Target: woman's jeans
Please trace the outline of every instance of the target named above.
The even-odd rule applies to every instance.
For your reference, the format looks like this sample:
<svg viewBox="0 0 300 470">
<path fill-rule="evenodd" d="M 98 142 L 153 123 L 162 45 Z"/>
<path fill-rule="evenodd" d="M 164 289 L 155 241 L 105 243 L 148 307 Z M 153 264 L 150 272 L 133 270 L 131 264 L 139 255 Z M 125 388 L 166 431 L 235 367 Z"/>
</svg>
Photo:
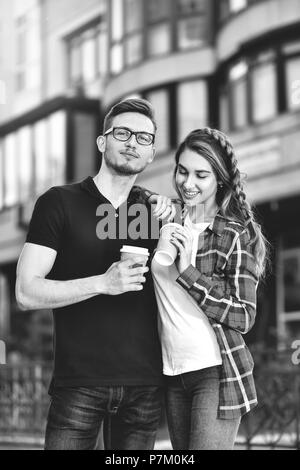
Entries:
<svg viewBox="0 0 300 470">
<path fill-rule="evenodd" d="M 219 399 L 220 365 L 200 370 L 186 373 L 171 377 L 166 377 L 167 390 L 166 391 L 166 408 L 169 431 L 173 449 L 180 450 L 229 450 L 233 448 L 240 422 L 240 418 L 227 420 L 217 418 L 217 412 Z"/>
<path fill-rule="evenodd" d="M 105 449 L 124 450 L 153 450 L 157 431 L 160 423 L 162 404 L 162 388 L 154 386 L 103 386 L 92 388 L 68 388 L 56 388 L 53 392 L 48 417 L 45 442 L 45 450 L 92 450 L 96 448 L 99 432 L 103 423 L 104 444 Z"/>
</svg>

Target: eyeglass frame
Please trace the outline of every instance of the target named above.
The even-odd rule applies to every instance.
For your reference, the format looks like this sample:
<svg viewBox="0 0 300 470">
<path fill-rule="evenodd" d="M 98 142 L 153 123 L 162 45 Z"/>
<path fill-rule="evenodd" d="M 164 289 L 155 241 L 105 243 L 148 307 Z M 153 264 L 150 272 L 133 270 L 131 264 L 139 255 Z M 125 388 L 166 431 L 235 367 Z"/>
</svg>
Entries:
<svg viewBox="0 0 300 470">
<path fill-rule="evenodd" d="M 145 131 L 133 131 L 125 126 L 115 126 L 117 127 L 112 127 L 107 130 L 103 135 L 105 136 L 111 133 L 113 133 L 113 137 L 120 142 L 127 142 L 131 139 L 132 135 L 135 135 L 136 142 L 140 145 L 145 146 L 149 146 L 154 144 L 155 142 L 155 134 Z M 130 136 L 125 140 L 121 140 L 115 137 L 114 134 L 115 129 L 124 129 L 130 132 Z M 141 144 L 137 139 L 137 134 L 147 134 L 151 136 L 153 140 L 151 143 L 147 144 Z"/>
</svg>

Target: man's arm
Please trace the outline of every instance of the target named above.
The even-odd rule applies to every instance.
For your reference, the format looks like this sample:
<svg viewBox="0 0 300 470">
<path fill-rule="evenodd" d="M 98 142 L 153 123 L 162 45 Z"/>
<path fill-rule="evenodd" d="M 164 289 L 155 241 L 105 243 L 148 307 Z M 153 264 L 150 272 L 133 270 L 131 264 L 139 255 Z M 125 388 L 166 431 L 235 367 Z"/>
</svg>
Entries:
<svg viewBox="0 0 300 470">
<path fill-rule="evenodd" d="M 117 295 L 130 291 L 138 291 L 143 289 L 141 283 L 145 282 L 144 274 L 149 270 L 147 267 L 129 268 L 133 264 L 132 260 L 115 263 L 103 274 L 85 278 L 67 281 L 58 281 L 45 279 L 53 267 L 57 254 L 55 250 L 47 247 L 30 243 L 26 243 L 20 256 L 17 268 L 16 297 L 19 305 L 22 310 L 59 308 L 74 304 L 83 301 L 100 294 Z"/>
</svg>

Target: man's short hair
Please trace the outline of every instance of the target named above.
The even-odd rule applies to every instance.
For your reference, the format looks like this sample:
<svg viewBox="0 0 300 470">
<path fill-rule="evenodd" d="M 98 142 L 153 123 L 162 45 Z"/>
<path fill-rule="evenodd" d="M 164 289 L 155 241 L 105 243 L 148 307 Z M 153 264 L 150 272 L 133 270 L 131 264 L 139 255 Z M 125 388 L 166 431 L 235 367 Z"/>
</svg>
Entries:
<svg viewBox="0 0 300 470">
<path fill-rule="evenodd" d="M 157 129 L 157 124 L 155 118 L 154 110 L 150 102 L 144 99 L 132 98 L 120 102 L 113 106 L 107 114 L 104 119 L 103 134 L 110 128 L 112 127 L 112 122 L 115 117 L 123 113 L 131 112 L 143 114 L 151 120 L 154 126 L 155 133 Z"/>
</svg>

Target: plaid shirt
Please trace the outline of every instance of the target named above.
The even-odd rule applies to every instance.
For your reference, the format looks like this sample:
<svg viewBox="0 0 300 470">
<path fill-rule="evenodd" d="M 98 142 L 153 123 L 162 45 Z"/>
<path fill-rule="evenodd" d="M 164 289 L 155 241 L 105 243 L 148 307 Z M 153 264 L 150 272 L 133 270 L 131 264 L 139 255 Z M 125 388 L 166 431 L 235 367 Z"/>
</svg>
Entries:
<svg viewBox="0 0 300 470">
<path fill-rule="evenodd" d="M 215 332 L 221 352 L 222 361 L 219 397 L 218 417 L 224 419 L 230 419 L 238 417 L 250 411 L 257 403 L 256 391 L 252 372 L 254 365 L 252 357 L 242 337 L 250 330 L 254 323 L 256 311 L 256 293 L 258 282 L 255 261 L 249 245 L 249 236 L 247 230 L 238 223 L 226 219 L 218 213 L 214 220 L 204 233 L 200 235 L 195 268 L 191 265 L 178 277 L 177 281 L 197 302 L 208 318 Z"/>
<path fill-rule="evenodd" d="M 253 375 L 254 363 L 251 354 L 244 341 L 242 335 L 247 333 L 254 324 L 256 312 L 256 294 L 258 283 L 258 277 L 256 271 L 256 265 L 249 242 L 248 231 L 240 224 L 217 214 L 214 220 L 206 230 L 200 234 L 195 267 L 191 265 L 178 277 L 177 281 L 197 302 L 208 318 L 215 332 L 220 349 L 222 360 L 219 396 L 218 418 L 223 419 L 230 419 L 237 418 L 248 412 L 257 405 L 257 398 Z M 154 193 L 136 185 L 133 189 L 146 201 Z M 172 202 L 180 203 L 179 199 Z"/>
</svg>

